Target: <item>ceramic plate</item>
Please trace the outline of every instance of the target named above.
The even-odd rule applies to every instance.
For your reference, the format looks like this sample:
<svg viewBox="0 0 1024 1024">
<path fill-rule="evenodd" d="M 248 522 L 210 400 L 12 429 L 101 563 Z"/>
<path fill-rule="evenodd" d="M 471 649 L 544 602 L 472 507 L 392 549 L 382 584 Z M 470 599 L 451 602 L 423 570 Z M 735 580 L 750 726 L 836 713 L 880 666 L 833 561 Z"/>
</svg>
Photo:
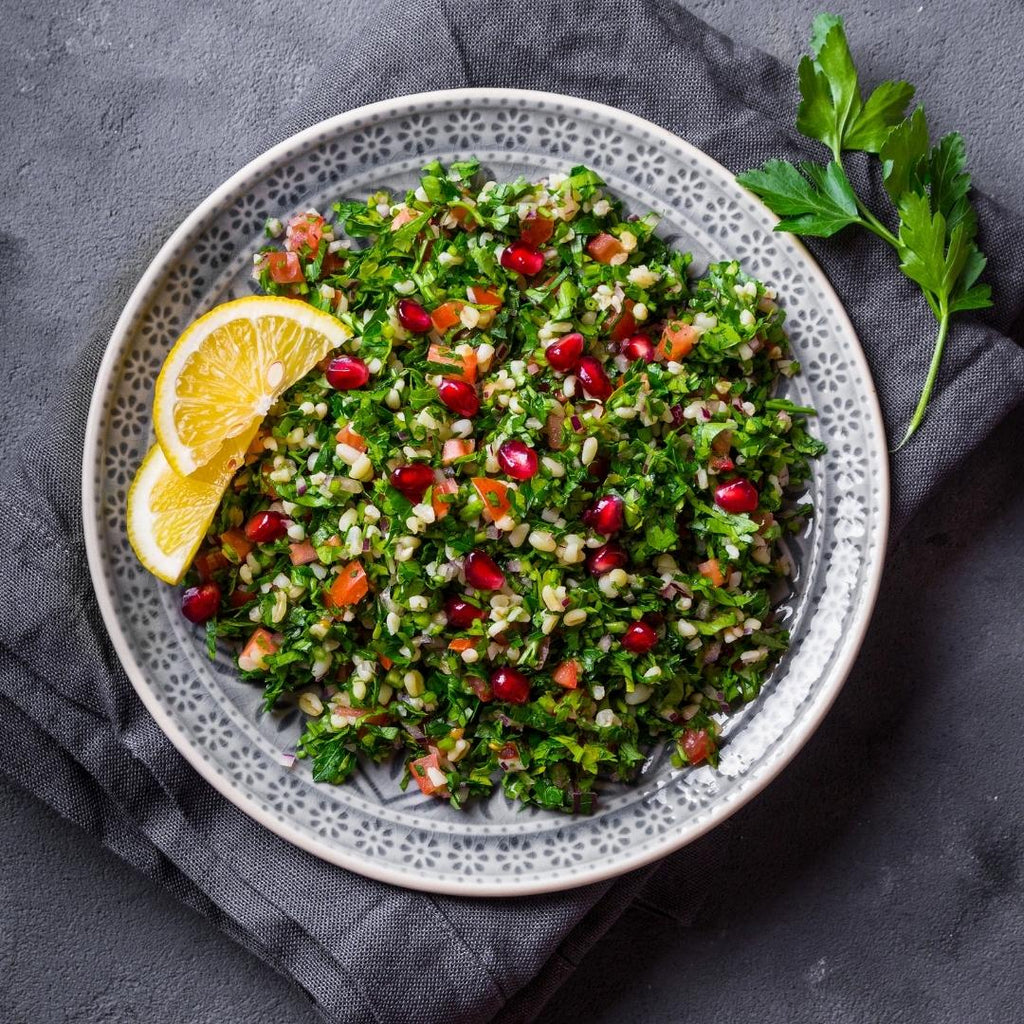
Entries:
<svg viewBox="0 0 1024 1024">
<path fill-rule="evenodd" d="M 433 891 L 494 896 L 544 892 L 588 883 L 638 867 L 692 841 L 740 807 L 776 775 L 813 732 L 838 692 L 862 640 L 879 582 L 887 523 L 888 480 L 883 428 L 868 369 L 851 325 L 823 274 L 796 240 L 773 232 L 774 218 L 761 203 L 738 187 L 730 173 L 694 147 L 650 123 L 611 108 L 563 96 L 503 90 L 464 90 L 406 97 L 359 109 L 314 126 L 257 158 L 202 203 L 165 244 L 138 284 L 114 332 L 97 380 L 83 455 L 83 510 L 90 569 L 103 616 L 123 665 L 145 704 L 174 744 L 212 785 L 260 823 L 324 859 L 388 882 Z M 340 788 L 313 784 L 304 761 L 288 769 L 280 760 L 299 735 L 298 713 L 260 716 L 257 689 L 238 680 L 228 651 L 209 661 L 202 637 L 179 615 L 177 591 L 149 576 L 135 560 L 125 534 L 125 502 L 130 479 L 152 440 L 151 403 L 157 371 L 182 328 L 216 303 L 251 292 L 251 253 L 261 244 L 264 219 L 385 187 L 405 192 L 429 159 L 458 160 L 475 154 L 496 179 L 544 175 L 582 162 L 594 167 L 633 210 L 659 212 L 664 236 L 693 253 L 698 270 L 710 260 L 738 258 L 747 270 L 776 288 L 787 312 L 791 342 L 805 372 L 789 384 L 788 396 L 819 411 L 815 427 L 830 453 L 815 463 L 811 489 L 819 515 L 794 547 L 799 574 L 787 610 L 794 643 L 759 700 L 728 719 L 719 769 L 675 770 L 655 751 L 635 786 L 603 785 L 597 814 L 577 818 L 513 806 L 499 793 L 464 812 L 397 787 L 400 765 L 371 767 Z"/>
</svg>

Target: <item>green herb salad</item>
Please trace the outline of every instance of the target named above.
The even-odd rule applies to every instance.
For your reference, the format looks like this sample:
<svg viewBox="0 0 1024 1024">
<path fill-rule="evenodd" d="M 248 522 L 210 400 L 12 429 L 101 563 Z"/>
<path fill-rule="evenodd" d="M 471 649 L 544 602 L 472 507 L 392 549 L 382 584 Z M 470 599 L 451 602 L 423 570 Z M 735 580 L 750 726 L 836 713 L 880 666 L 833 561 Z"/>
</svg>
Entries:
<svg viewBox="0 0 1024 1024">
<path fill-rule="evenodd" d="M 404 759 L 403 783 L 459 806 L 500 786 L 511 799 L 566 812 L 590 812 L 597 778 L 631 780 L 655 744 L 671 743 L 676 765 L 717 764 L 721 714 L 756 697 L 789 638 L 772 605 L 792 568 L 782 539 L 805 523 L 808 460 L 825 450 L 804 427 L 810 411 L 777 396 L 780 379 L 795 373 L 774 293 L 726 261 L 693 278 L 689 258 L 655 236 L 656 216 L 629 217 L 595 172 L 582 166 L 540 181 L 484 182 L 476 161 L 427 165 L 418 186 L 403 197 L 382 193 L 267 224 L 269 243 L 255 258 L 255 275 L 265 293 L 302 298 L 347 324 L 353 337 L 274 405 L 225 496 L 190 575 L 185 600 L 200 602 L 211 582 L 218 590 L 212 618 L 193 608 L 192 621 L 206 620 L 211 652 L 219 639 L 239 642 L 242 677 L 261 686 L 266 710 L 295 700 L 306 718 L 296 755 L 311 762 L 314 779 L 341 784 L 366 760 Z"/>
</svg>

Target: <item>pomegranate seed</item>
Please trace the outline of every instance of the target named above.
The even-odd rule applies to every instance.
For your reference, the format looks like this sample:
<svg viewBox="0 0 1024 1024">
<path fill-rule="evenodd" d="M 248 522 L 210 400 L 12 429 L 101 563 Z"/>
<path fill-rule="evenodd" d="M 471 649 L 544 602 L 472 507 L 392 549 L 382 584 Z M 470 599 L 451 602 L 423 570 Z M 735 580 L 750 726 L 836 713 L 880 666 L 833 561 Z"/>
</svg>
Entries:
<svg viewBox="0 0 1024 1024">
<path fill-rule="evenodd" d="M 577 371 L 578 377 L 586 392 L 590 397 L 600 401 L 605 401 L 612 393 L 613 387 L 602 364 L 595 357 L 585 356 L 580 361 Z"/>
<path fill-rule="evenodd" d="M 525 674 L 514 668 L 506 666 L 498 669 L 491 674 L 490 681 L 493 694 L 495 698 L 511 703 L 518 704 L 526 703 L 529 699 L 530 693 L 530 683 Z"/>
<path fill-rule="evenodd" d="M 538 457 L 536 451 L 520 440 L 507 440 L 499 448 L 497 457 L 502 470 L 509 476 L 517 480 L 528 480 L 538 473 Z"/>
<path fill-rule="evenodd" d="M 505 576 L 496 563 L 484 552 L 477 550 L 473 550 L 467 556 L 464 563 L 464 573 L 466 581 L 469 585 L 479 590 L 499 590 L 505 583 Z"/>
<path fill-rule="evenodd" d="M 601 482 L 605 479 L 610 471 L 610 459 L 606 456 L 598 455 L 587 468 L 587 476 Z"/>
<path fill-rule="evenodd" d="M 452 411 L 464 417 L 473 417 L 480 409 L 480 399 L 475 387 L 465 381 L 445 376 L 438 386 L 438 394 L 442 403 Z"/>
<path fill-rule="evenodd" d="M 537 248 L 522 241 L 513 241 L 503 250 L 500 260 L 501 265 L 506 269 L 528 276 L 533 276 L 540 272 L 544 264 L 544 256 Z"/>
<path fill-rule="evenodd" d="M 596 532 L 607 536 L 616 532 L 624 526 L 624 500 L 616 494 L 610 494 L 599 497 L 583 514 L 583 522 Z"/>
<path fill-rule="evenodd" d="M 392 470 L 389 476 L 389 483 L 411 502 L 416 504 L 421 502 L 428 488 L 432 486 L 435 480 L 433 468 L 424 463 L 415 463 L 399 466 Z"/>
<path fill-rule="evenodd" d="M 327 367 L 325 375 L 330 386 L 338 390 L 349 390 L 362 387 L 368 382 L 370 374 L 366 363 L 361 358 L 350 356 L 340 356 L 331 360 Z"/>
<path fill-rule="evenodd" d="M 655 355 L 654 345 L 646 335 L 638 334 L 627 339 L 622 347 L 621 353 L 631 362 L 641 359 L 646 363 L 653 362 Z"/>
<path fill-rule="evenodd" d="M 595 576 L 601 576 L 617 568 L 623 568 L 628 562 L 628 557 L 625 551 L 617 544 L 609 542 L 596 549 L 592 550 L 588 556 L 587 561 L 588 570 Z"/>
<path fill-rule="evenodd" d="M 726 512 L 738 514 L 752 512 L 757 509 L 759 502 L 759 495 L 757 489 L 747 480 L 743 478 L 738 478 L 722 483 L 715 489 L 714 496 L 715 503 Z"/>
<path fill-rule="evenodd" d="M 251 517 L 245 525 L 244 532 L 247 539 L 256 543 L 268 543 L 276 541 L 283 537 L 287 531 L 287 520 L 280 512 L 266 510 L 258 512 Z"/>
<path fill-rule="evenodd" d="M 575 332 L 564 336 L 550 345 L 544 352 L 547 363 L 555 370 L 561 372 L 570 372 L 575 370 L 578 365 L 583 352 L 584 344 L 584 339 L 582 334 Z"/>
<path fill-rule="evenodd" d="M 657 642 L 657 635 L 654 629 L 645 622 L 640 621 L 632 624 L 623 636 L 621 642 L 623 649 L 635 654 L 643 654 L 649 652 Z"/>
<path fill-rule="evenodd" d="M 186 619 L 193 623 L 198 624 L 205 622 L 217 613 L 221 599 L 221 588 L 215 583 L 209 582 L 199 586 L 186 589 L 183 593 L 181 599 L 181 610 Z"/>
<path fill-rule="evenodd" d="M 397 316 L 401 326 L 408 330 L 419 334 L 426 333 L 432 328 L 432 322 L 429 313 L 418 303 L 412 299 L 404 298 L 397 303 Z"/>
<path fill-rule="evenodd" d="M 453 597 L 446 600 L 444 607 L 448 625 L 460 630 L 469 628 L 475 621 L 484 619 L 487 615 L 482 609 L 463 599 Z"/>
</svg>

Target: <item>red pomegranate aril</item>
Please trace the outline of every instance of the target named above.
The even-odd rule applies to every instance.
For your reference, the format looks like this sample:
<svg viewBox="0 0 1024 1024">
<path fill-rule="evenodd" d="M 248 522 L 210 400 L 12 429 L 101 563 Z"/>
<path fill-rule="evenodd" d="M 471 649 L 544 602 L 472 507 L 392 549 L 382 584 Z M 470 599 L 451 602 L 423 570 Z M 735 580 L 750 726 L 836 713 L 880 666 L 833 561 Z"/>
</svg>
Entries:
<svg viewBox="0 0 1024 1024">
<path fill-rule="evenodd" d="M 655 357 L 654 345 L 646 335 L 638 334 L 627 339 L 622 346 L 621 354 L 631 362 L 641 359 L 646 363 L 652 362 Z"/>
<path fill-rule="evenodd" d="M 422 502 L 426 492 L 434 483 L 434 471 L 432 467 L 424 463 L 415 463 L 399 466 L 390 472 L 389 483 L 411 502 L 415 504 Z"/>
<path fill-rule="evenodd" d="M 603 481 L 609 475 L 611 463 L 608 457 L 599 454 L 587 468 L 587 476 L 598 481 Z"/>
<path fill-rule="evenodd" d="M 583 522 L 597 533 L 605 535 L 611 535 L 621 529 L 624 524 L 624 500 L 616 494 L 609 494 L 599 497 L 583 514 Z"/>
<path fill-rule="evenodd" d="M 628 557 L 625 551 L 618 545 L 614 543 L 607 543 L 591 551 L 587 558 L 587 567 L 593 576 L 601 576 L 617 568 L 624 568 L 628 562 Z"/>
<path fill-rule="evenodd" d="M 623 636 L 621 642 L 623 648 L 631 653 L 642 654 L 649 652 L 655 645 L 657 641 L 657 635 L 654 629 L 645 622 L 640 621 L 632 624 Z"/>
<path fill-rule="evenodd" d="M 486 614 L 482 609 L 463 599 L 451 597 L 445 601 L 444 609 L 448 626 L 460 630 L 469 628 L 474 622 L 485 618 Z"/>
<path fill-rule="evenodd" d="M 492 692 L 496 699 L 516 704 L 523 704 L 529 700 L 530 692 L 530 685 L 529 680 L 525 674 L 514 668 L 506 666 L 496 670 L 491 674 L 490 681 Z"/>
<path fill-rule="evenodd" d="M 411 299 L 403 298 L 397 304 L 397 316 L 401 326 L 407 330 L 420 334 L 426 333 L 431 330 L 432 324 L 430 315 L 423 306 Z"/>
<path fill-rule="evenodd" d="M 575 332 L 564 336 L 551 344 L 545 351 L 545 359 L 554 370 L 561 372 L 570 372 L 575 370 L 579 364 L 584 348 L 584 338 L 582 334 Z"/>
<path fill-rule="evenodd" d="M 577 371 L 577 375 L 585 391 L 589 397 L 604 402 L 612 393 L 613 387 L 602 364 L 595 357 L 585 356 L 580 361 Z"/>
<path fill-rule="evenodd" d="M 528 480 L 537 474 L 539 466 L 537 452 L 520 440 L 507 440 L 499 447 L 497 455 L 498 461 L 503 471 L 509 476 L 517 480 Z"/>
<path fill-rule="evenodd" d="M 219 608 L 221 599 L 221 588 L 215 583 L 209 582 L 199 586 L 186 589 L 181 596 L 181 610 L 186 619 L 195 624 L 200 624 L 205 622 L 216 614 Z"/>
<path fill-rule="evenodd" d="M 480 399 L 475 387 L 465 381 L 445 376 L 438 385 L 438 394 L 441 401 L 446 407 L 463 417 L 473 417 L 480 409 Z"/>
<path fill-rule="evenodd" d="M 514 241 L 504 249 L 500 258 L 500 263 L 506 269 L 528 276 L 533 276 L 540 272 L 544 264 L 544 257 L 540 250 L 533 246 L 521 241 Z"/>
<path fill-rule="evenodd" d="M 325 374 L 329 385 L 337 390 L 350 390 L 362 387 L 368 382 L 370 374 L 367 364 L 360 358 L 352 356 L 340 356 L 331 360 L 327 367 Z"/>
<path fill-rule="evenodd" d="M 714 495 L 715 503 L 726 512 L 737 514 L 753 512 L 757 509 L 759 502 L 759 495 L 757 489 L 747 480 L 743 478 L 737 478 L 718 485 L 715 490 Z"/>
<path fill-rule="evenodd" d="M 245 538 L 255 543 L 270 543 L 280 539 L 287 533 L 287 522 L 285 517 L 279 512 L 267 510 L 255 513 L 247 522 L 244 528 Z"/>
<path fill-rule="evenodd" d="M 477 550 L 473 550 L 467 556 L 464 563 L 464 574 L 467 583 L 476 589 L 487 591 L 499 590 L 505 583 L 505 576 L 496 563 L 484 552 Z"/>
</svg>

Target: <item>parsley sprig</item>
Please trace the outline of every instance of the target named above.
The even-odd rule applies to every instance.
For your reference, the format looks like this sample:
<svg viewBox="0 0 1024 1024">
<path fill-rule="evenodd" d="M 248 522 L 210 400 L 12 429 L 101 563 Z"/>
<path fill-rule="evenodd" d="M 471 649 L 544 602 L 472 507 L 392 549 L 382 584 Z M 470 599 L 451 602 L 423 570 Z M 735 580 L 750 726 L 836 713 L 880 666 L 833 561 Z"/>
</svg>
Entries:
<svg viewBox="0 0 1024 1024">
<path fill-rule="evenodd" d="M 969 200 L 970 176 L 965 171 L 966 155 L 962 135 L 953 131 L 931 147 L 924 109 L 920 105 L 907 117 L 903 116 L 916 91 L 908 81 L 882 81 L 864 101 L 841 17 L 823 12 L 813 22 L 810 48 L 797 67 L 801 97 L 796 124 L 801 134 L 824 143 L 833 155 L 828 164 L 774 160 L 737 176 L 737 181 L 761 197 L 781 219 L 775 230 L 826 238 L 849 226 L 860 225 L 892 246 L 900 259 L 900 270 L 919 286 L 938 323 L 932 358 L 917 406 L 898 448 L 904 446 L 923 421 L 938 374 L 953 313 L 991 306 L 989 285 L 977 283 L 987 261 L 975 242 L 978 221 Z M 881 162 L 884 186 L 899 218 L 895 235 L 857 195 L 843 167 L 843 153 L 852 151 L 874 153 Z"/>
</svg>

